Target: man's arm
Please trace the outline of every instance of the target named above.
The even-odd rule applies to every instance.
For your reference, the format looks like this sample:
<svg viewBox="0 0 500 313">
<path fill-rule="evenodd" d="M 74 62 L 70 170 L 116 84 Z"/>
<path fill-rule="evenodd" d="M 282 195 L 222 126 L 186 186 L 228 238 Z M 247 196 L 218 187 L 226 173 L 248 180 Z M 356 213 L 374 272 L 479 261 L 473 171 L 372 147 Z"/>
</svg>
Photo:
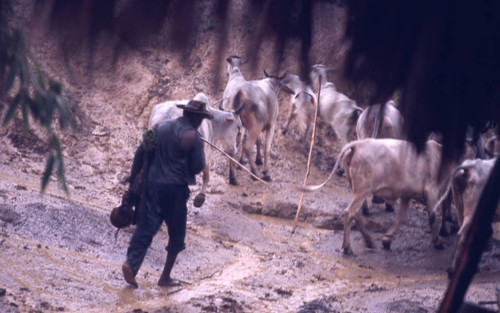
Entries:
<svg viewBox="0 0 500 313">
<path fill-rule="evenodd" d="M 142 142 L 141 142 L 137 148 L 135 152 L 130 175 L 128 181 L 131 185 L 137 174 L 138 174 L 142 167 L 144 162 L 145 152 Z"/>
<path fill-rule="evenodd" d="M 204 152 L 203 147 L 204 149 L 203 143 L 199 135 L 195 130 L 191 130 L 184 132 L 184 133 L 181 139 L 181 149 L 187 153 L 188 153 L 189 163 L 191 173 L 196 174 L 200 173 L 203 169 L 205 165 L 205 159 Z"/>
</svg>

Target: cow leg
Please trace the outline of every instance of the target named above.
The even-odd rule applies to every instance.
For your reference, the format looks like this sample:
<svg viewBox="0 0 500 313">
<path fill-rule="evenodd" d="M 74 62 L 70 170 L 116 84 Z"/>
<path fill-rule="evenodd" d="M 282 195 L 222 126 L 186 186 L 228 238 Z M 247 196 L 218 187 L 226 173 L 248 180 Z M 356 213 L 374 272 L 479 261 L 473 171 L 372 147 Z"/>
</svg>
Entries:
<svg viewBox="0 0 500 313">
<path fill-rule="evenodd" d="M 450 279 L 456 267 L 458 261 L 458 257 L 463 245 L 465 237 L 465 235 L 468 229 L 471 222 L 470 218 L 466 218 L 457 233 L 454 244 L 454 247 L 451 259 L 451 264 L 449 268 L 447 270 L 449 277 Z"/>
<path fill-rule="evenodd" d="M 439 234 L 440 235 L 444 237 L 448 237 L 450 234 L 446 226 L 446 217 L 449 212 L 450 212 L 451 208 L 451 203 L 452 197 L 451 193 L 449 193 L 443 202 L 441 208 L 442 214 L 441 224 Z"/>
<path fill-rule="evenodd" d="M 256 144 L 256 155 L 255 164 L 258 165 L 262 165 L 263 163 L 262 164 L 261 147 L 262 143 L 260 137 L 260 135 L 257 139 Z"/>
<path fill-rule="evenodd" d="M 374 248 L 374 244 L 370 234 L 365 225 L 363 217 L 359 214 L 357 214 L 355 218 L 357 227 L 358 227 L 362 235 L 365 242 L 366 247 L 372 249 Z"/>
<path fill-rule="evenodd" d="M 264 150 L 264 162 L 263 175 L 263 179 L 266 181 L 271 181 L 271 178 L 268 172 L 269 167 L 269 159 L 271 148 L 273 137 L 275 127 L 274 124 L 266 131 L 265 143 Z"/>
<path fill-rule="evenodd" d="M 239 143 L 240 151 L 239 160 L 240 164 L 246 164 L 244 148 L 244 144 L 246 140 L 247 134 L 246 128 L 241 128 L 240 132 Z"/>
<path fill-rule="evenodd" d="M 229 183 L 232 185 L 236 186 L 238 185 L 237 181 L 235 177 L 234 164 L 230 159 L 228 163 L 229 165 Z"/>
<path fill-rule="evenodd" d="M 367 201 L 365 200 L 362 205 L 362 212 L 363 216 L 369 216 L 370 214 L 368 207 Z"/>
<path fill-rule="evenodd" d="M 439 232 L 436 219 L 438 216 L 437 212 L 438 208 L 433 209 L 435 210 L 430 209 L 428 212 L 429 222 L 431 230 L 432 242 L 434 248 L 440 250 L 444 249 L 444 245 L 443 243 L 439 238 Z M 438 199 L 434 196 L 432 195 L 428 195 L 427 198 L 428 199 L 427 208 L 434 208 L 435 204 L 436 204 Z"/>
<path fill-rule="evenodd" d="M 288 129 L 289 125 L 291 122 L 297 115 L 294 109 L 294 107 L 293 105 L 289 112 L 287 119 L 287 121 L 283 130 L 282 129 L 282 134 L 285 135 Z"/>
<path fill-rule="evenodd" d="M 307 143 L 307 137 L 309 133 L 310 129 L 310 125 L 308 122 L 305 127 L 305 130 L 303 131 L 302 140 L 304 143 Z M 308 146 L 305 147 L 309 148 Z"/>
<path fill-rule="evenodd" d="M 386 212 L 394 212 L 394 204 L 392 203 L 386 202 L 385 204 L 385 208 Z"/>
<path fill-rule="evenodd" d="M 402 198 L 400 202 L 400 208 L 397 213 L 395 222 L 382 238 L 382 242 L 384 249 L 389 250 L 395 233 L 399 227 L 401 223 L 406 217 L 410 199 L 406 198 Z"/>
<path fill-rule="evenodd" d="M 251 131 L 247 131 L 245 140 L 243 144 L 243 149 L 246 156 L 251 169 L 251 172 L 255 175 L 257 174 L 255 162 L 251 156 L 251 152 L 258 139 L 259 133 L 259 131 L 253 130 Z M 252 179 L 254 179 L 253 176 Z"/>
<path fill-rule="evenodd" d="M 350 233 L 353 221 L 356 221 L 359 228 L 365 230 L 364 225 L 360 226 L 359 225 L 364 223 L 359 217 L 357 219 L 356 217 L 361 209 L 361 205 L 366 198 L 365 196 L 353 195 L 353 198 L 348 206 L 345 211 L 344 216 L 344 232 L 342 248 L 345 255 L 354 254 L 350 244 Z M 369 238 L 369 234 L 367 233 L 367 234 Z M 365 236 L 365 234 L 362 235 Z M 365 239 L 366 242 L 366 236 Z"/>
</svg>

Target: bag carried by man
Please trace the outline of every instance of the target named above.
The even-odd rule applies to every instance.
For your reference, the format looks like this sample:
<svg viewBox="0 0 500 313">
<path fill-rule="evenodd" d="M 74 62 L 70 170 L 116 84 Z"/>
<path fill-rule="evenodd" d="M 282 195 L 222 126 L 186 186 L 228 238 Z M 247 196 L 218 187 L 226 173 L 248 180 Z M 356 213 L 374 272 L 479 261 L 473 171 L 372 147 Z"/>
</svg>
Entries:
<svg viewBox="0 0 500 313">
<path fill-rule="evenodd" d="M 142 200 L 145 189 L 149 165 L 155 150 L 155 140 L 156 138 L 154 130 L 147 130 L 143 135 L 143 140 L 135 152 L 131 173 L 129 180 L 130 185 L 128 190 L 123 193 L 121 204 L 117 207 L 113 208 L 110 215 L 110 221 L 112 225 L 119 229 L 135 224 L 135 219 Z"/>
</svg>

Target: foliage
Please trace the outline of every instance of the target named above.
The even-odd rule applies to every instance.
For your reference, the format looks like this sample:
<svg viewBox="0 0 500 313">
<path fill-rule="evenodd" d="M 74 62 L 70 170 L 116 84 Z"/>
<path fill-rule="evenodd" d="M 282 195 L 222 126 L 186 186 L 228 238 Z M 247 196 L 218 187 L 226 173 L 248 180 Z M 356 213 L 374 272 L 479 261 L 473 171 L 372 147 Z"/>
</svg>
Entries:
<svg viewBox="0 0 500 313">
<path fill-rule="evenodd" d="M 41 180 L 41 191 L 45 191 L 51 175 L 55 172 L 60 183 L 65 192 L 69 193 L 65 178 L 63 156 L 60 141 L 53 127 L 56 117 L 58 126 L 63 130 L 71 124 L 71 114 L 63 97 L 61 84 L 50 77 L 43 71 L 25 44 L 24 32 L 20 29 L 9 27 L 8 18 L 12 13 L 12 3 L 4 1 L 0 4 L 0 99 L 2 106 L 6 107 L 5 114 L 2 119 L 2 126 L 6 126 L 14 117 L 17 112 L 21 112 L 25 133 L 28 129 L 30 119 L 41 125 L 47 133 L 49 153 Z"/>
</svg>

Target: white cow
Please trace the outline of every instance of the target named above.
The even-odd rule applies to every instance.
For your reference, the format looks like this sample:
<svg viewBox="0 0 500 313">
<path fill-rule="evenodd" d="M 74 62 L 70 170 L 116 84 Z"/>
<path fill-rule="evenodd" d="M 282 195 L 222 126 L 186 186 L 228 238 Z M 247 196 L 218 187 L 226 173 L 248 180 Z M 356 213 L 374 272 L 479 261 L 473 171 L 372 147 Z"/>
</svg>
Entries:
<svg viewBox="0 0 500 313">
<path fill-rule="evenodd" d="M 363 110 L 358 106 L 357 106 L 355 101 L 349 98 L 345 95 L 337 91 L 334 84 L 328 81 L 326 76 L 329 69 L 326 68 L 320 65 L 316 65 L 312 67 L 311 76 L 311 86 L 315 93 L 317 90 L 317 84 L 319 78 L 320 80 L 321 90 L 319 98 L 319 117 L 324 121 L 330 125 L 333 130 L 335 135 L 340 141 L 341 147 L 351 141 L 356 139 L 356 124 L 359 116 Z"/>
<path fill-rule="evenodd" d="M 468 159 L 464 161 L 461 165 L 455 168 L 450 178 L 448 189 L 437 204 L 438 205 L 444 200 L 450 190 L 452 191 L 453 199 L 453 203 L 455 204 L 457 219 L 459 225 L 459 229 L 455 241 L 455 246 L 452 261 L 452 265 L 450 273 L 454 270 L 459 252 L 464 243 L 465 236 L 471 224 L 480 196 L 497 158 L 487 160 L 477 159 L 472 160 Z M 500 222 L 500 203 L 499 202 L 492 222 Z"/>
<path fill-rule="evenodd" d="M 298 119 L 299 134 L 304 142 L 314 120 L 314 116 L 316 109 L 317 98 L 310 86 L 296 75 L 287 75 L 283 81 L 294 93 L 291 95 L 290 102 L 290 108 L 286 123 L 282 133 L 285 135 L 291 122 L 296 116 Z"/>
<path fill-rule="evenodd" d="M 446 179 L 439 179 L 439 174 L 441 158 L 441 145 L 434 141 L 428 141 L 424 151 L 418 154 L 412 144 L 404 140 L 390 139 L 365 139 L 352 142 L 346 145 L 340 153 L 337 161 L 328 179 L 320 185 L 306 187 L 305 190 L 316 190 L 322 187 L 332 177 L 341 163 L 352 191 L 352 199 L 345 212 L 344 221 L 344 238 L 342 247 L 345 254 L 353 254 L 350 242 L 351 221 L 355 221 L 364 237 L 366 245 L 370 248 L 374 246 L 370 235 L 365 227 L 361 212 L 362 203 L 371 195 L 377 196 L 386 201 L 393 201 L 400 199 L 401 205 L 397 213 L 396 223 L 388 230 L 382 240 L 384 248 L 389 249 L 395 233 L 400 224 L 405 217 L 411 199 L 417 200 L 432 209 L 446 188 Z M 435 209 L 429 212 L 429 220 L 431 227 L 432 241 L 436 249 L 442 249 L 443 246 L 439 239 L 437 224 L 435 218 L 438 211 Z M 446 178 L 449 171 L 443 168 L 441 176 Z"/>
</svg>

